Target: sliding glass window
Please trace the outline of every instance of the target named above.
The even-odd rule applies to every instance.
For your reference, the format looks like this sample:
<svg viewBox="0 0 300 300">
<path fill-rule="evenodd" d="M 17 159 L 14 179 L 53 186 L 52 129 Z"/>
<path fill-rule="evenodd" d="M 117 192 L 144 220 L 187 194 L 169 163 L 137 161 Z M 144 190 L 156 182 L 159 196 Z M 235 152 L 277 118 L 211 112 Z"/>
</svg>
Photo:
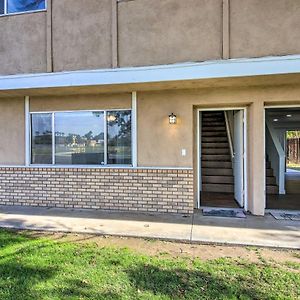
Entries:
<svg viewBox="0 0 300 300">
<path fill-rule="evenodd" d="M 131 111 L 112 111 L 107 113 L 107 144 L 108 164 L 131 164 Z"/>
<path fill-rule="evenodd" d="M 46 8 L 46 0 L 0 0 L 0 15 L 3 14 L 19 13 L 30 12 L 38 11 L 47 9 Z"/>
<path fill-rule="evenodd" d="M 81 111 L 67 112 L 45 113 L 33 113 L 31 117 L 32 122 L 31 127 L 31 134 L 32 138 L 31 143 L 31 164 L 38 164 L 75 165 L 104 165 L 109 164 L 130 165 L 132 161 L 131 154 L 131 110 L 119 110 L 117 111 Z"/>
<path fill-rule="evenodd" d="M 64 165 L 73 164 L 78 164 L 82 165 L 87 164 L 104 164 L 104 112 L 69 112 L 65 113 L 55 113 L 55 163 Z"/>
<path fill-rule="evenodd" d="M 52 164 L 52 113 L 42 113 L 40 114 L 32 114 L 31 119 L 31 158 L 32 164 Z"/>
</svg>

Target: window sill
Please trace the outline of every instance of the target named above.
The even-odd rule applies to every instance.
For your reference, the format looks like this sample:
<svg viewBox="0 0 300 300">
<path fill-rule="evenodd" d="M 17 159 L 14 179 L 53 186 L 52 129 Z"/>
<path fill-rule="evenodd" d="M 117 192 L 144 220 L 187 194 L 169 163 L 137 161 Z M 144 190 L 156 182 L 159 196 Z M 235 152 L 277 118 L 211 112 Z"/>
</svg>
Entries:
<svg viewBox="0 0 300 300">
<path fill-rule="evenodd" d="M 27 14 L 31 14 L 36 13 L 45 12 L 48 10 L 46 9 L 39 9 L 41 10 L 28 11 L 22 12 L 8 13 L 4 14 L 0 14 L 0 18 L 5 17 L 15 16 Z"/>
</svg>

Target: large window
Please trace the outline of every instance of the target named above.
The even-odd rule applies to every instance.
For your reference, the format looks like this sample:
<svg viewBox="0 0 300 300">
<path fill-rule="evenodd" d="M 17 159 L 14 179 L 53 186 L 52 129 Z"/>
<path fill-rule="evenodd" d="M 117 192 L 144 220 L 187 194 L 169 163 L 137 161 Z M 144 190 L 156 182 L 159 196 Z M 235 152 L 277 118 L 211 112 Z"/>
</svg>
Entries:
<svg viewBox="0 0 300 300">
<path fill-rule="evenodd" d="M 132 163 L 131 154 L 131 110 L 120 110 L 116 111 L 87 111 L 67 112 L 45 113 L 31 113 L 31 164 L 37 164 L 76 165 L 98 165 L 115 164 L 128 165 Z"/>
<path fill-rule="evenodd" d="M 24 12 L 28 12 L 47 9 L 46 8 L 46 0 L 0 0 L 0 14 L 20 13 Z"/>
</svg>

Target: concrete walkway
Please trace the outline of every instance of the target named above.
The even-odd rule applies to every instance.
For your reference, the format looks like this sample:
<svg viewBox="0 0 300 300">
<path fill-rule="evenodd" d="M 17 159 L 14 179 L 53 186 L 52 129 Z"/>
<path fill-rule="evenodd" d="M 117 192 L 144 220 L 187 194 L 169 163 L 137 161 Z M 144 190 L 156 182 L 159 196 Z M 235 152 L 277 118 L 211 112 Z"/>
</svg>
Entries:
<svg viewBox="0 0 300 300">
<path fill-rule="evenodd" d="M 263 217 L 248 216 L 244 219 L 217 217 L 205 217 L 200 213 L 196 213 L 192 216 L 174 215 L 160 215 L 129 213 L 121 213 L 85 210 L 49 209 L 44 208 L 14 207 L 0 206 L 0 227 L 7 228 L 24 229 L 48 231 L 70 232 L 139 237 L 155 238 L 180 241 L 202 243 L 215 243 L 289 248 L 300 249 L 300 221 L 275 220 L 270 214 Z"/>
</svg>

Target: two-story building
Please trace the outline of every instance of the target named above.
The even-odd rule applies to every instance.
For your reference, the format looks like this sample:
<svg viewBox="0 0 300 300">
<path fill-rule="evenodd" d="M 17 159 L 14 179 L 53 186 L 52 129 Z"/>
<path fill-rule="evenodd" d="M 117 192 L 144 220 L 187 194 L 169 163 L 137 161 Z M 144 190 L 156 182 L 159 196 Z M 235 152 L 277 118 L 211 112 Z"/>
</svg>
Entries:
<svg viewBox="0 0 300 300">
<path fill-rule="evenodd" d="M 239 207 L 256 215 L 264 215 L 267 208 L 300 209 L 300 193 L 286 189 L 285 148 L 284 136 L 287 129 L 300 129 L 300 1 L 291 0 L 22 0 L 0 0 L 0 205 L 17 205 L 169 213 L 192 213 L 195 208 L 208 207 Z"/>
</svg>

